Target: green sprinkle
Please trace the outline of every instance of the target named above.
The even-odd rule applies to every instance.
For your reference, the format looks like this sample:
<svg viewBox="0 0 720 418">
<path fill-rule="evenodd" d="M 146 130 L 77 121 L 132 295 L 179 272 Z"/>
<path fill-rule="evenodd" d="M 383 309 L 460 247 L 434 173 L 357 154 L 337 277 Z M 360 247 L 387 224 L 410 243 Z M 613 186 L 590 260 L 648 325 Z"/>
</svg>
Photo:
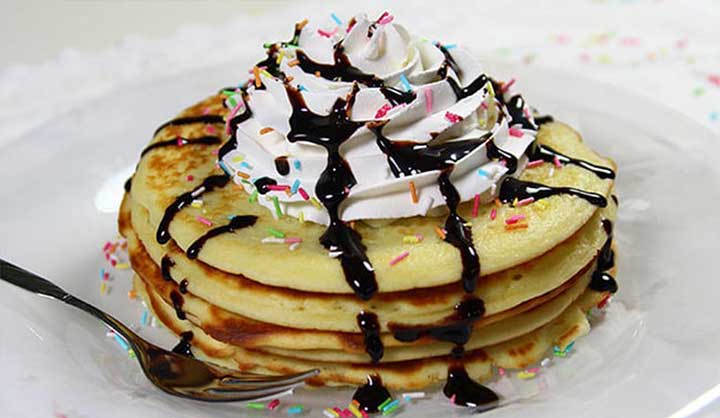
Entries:
<svg viewBox="0 0 720 418">
<path fill-rule="evenodd" d="M 257 402 L 251 402 L 246 405 L 248 409 L 263 410 L 265 409 L 265 404 Z"/>
<path fill-rule="evenodd" d="M 235 92 L 231 90 L 223 90 L 222 93 L 224 95 L 230 97 L 234 96 Z"/>
<path fill-rule="evenodd" d="M 702 96 L 705 92 L 705 91 L 702 87 L 698 87 L 693 90 L 693 94 L 696 96 Z"/>
<path fill-rule="evenodd" d="M 381 410 L 387 405 L 391 402 L 392 402 L 392 398 L 389 397 L 382 403 L 378 406 L 378 409 Z"/>
<path fill-rule="evenodd" d="M 280 206 L 279 201 L 277 196 L 273 196 L 272 199 L 273 204 L 274 206 L 275 212 L 278 218 L 282 217 L 283 214 Z"/>
<path fill-rule="evenodd" d="M 251 182 L 245 179 L 241 179 L 241 182 L 245 184 L 252 185 L 254 185 Z"/>
<path fill-rule="evenodd" d="M 254 203 L 257 201 L 258 195 L 258 191 L 256 190 L 254 190 L 251 195 L 250 194 L 249 201 L 250 203 Z"/>
<path fill-rule="evenodd" d="M 267 231 L 272 235 L 278 238 L 285 238 L 285 233 L 276 229 L 269 227 L 271 228 L 267 228 Z"/>
<path fill-rule="evenodd" d="M 385 416 L 389 415 L 399 408 L 400 404 L 398 403 L 396 403 L 386 409 L 383 410 L 382 415 Z"/>
</svg>

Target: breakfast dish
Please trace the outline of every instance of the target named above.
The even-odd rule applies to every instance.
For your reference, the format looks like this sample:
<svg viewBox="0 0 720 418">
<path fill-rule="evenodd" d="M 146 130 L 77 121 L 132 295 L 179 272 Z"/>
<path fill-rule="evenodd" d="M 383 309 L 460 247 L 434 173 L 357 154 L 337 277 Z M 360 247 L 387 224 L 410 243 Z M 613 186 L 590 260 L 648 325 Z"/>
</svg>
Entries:
<svg viewBox="0 0 720 418">
<path fill-rule="evenodd" d="M 411 389 L 444 383 L 443 391 L 456 405 L 493 406 L 498 396 L 478 383 L 492 378 L 494 368 L 522 369 L 540 361 L 549 349 L 563 350 L 590 330 L 585 313 L 616 291 L 613 232 L 617 199 L 614 195 L 615 163 L 595 153 L 572 128 L 547 116 L 538 117 L 514 89 L 514 80 L 502 82 L 489 77 L 466 50 L 412 35 L 387 12 L 374 21 L 360 14 L 343 26 L 299 22 L 290 41 L 265 44 L 266 58 L 251 68 L 248 82 L 225 89 L 188 108 L 158 128 L 127 184 L 119 220 L 120 232 L 127 238 L 136 289 L 161 322 L 182 338 L 176 350 L 236 369 L 275 374 L 318 368 L 322 371 L 310 384 L 362 386 L 355 398 L 366 412 L 378 411 L 386 388 Z"/>
</svg>

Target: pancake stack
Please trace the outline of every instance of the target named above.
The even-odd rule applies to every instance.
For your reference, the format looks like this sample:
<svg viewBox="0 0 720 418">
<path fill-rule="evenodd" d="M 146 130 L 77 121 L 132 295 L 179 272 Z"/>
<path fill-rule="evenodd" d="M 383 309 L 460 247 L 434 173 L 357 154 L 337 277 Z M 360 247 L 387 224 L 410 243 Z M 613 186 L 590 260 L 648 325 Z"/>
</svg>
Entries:
<svg viewBox="0 0 720 418">
<path fill-rule="evenodd" d="M 585 313 L 616 291 L 612 229 L 617 204 L 613 192 L 614 164 L 593 152 L 573 129 L 559 122 L 528 116 L 525 121 L 536 136 L 515 176 L 505 176 L 490 199 L 448 203 L 446 208 L 426 215 L 367 222 L 361 220 L 324 225 L 269 210 L 257 201 L 271 202 L 274 191 L 255 179 L 239 178 L 221 162 L 228 149 L 237 147 L 237 127 L 247 121 L 250 111 L 240 112 L 229 101 L 227 89 L 192 106 L 159 127 L 127 184 L 119 218 L 120 231 L 128 241 L 135 288 L 160 321 L 180 338 L 190 354 L 232 369 L 268 374 L 283 374 L 318 368 L 322 372 L 309 383 L 336 386 L 362 384 L 376 374 L 388 388 L 415 389 L 446 382 L 445 393 L 465 405 L 460 392 L 469 382 L 490 380 L 494 368 L 523 369 L 542 359 L 554 347 L 561 350 L 590 330 Z M 352 269 L 352 250 L 364 254 L 372 280 Z M 328 232 L 350 234 L 341 245 L 327 245 Z M 488 156 L 507 165 L 518 164 L 505 154 Z M 240 92 L 246 110 L 254 104 L 244 88 Z M 507 105 L 507 98 L 496 99 L 500 109 Z"/>
</svg>

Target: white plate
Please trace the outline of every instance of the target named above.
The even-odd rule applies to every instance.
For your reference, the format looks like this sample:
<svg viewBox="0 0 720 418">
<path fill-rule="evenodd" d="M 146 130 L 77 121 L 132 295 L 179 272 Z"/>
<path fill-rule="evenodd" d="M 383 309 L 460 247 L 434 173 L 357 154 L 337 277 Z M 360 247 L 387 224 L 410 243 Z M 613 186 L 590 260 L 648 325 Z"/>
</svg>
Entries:
<svg viewBox="0 0 720 418">
<path fill-rule="evenodd" d="M 713 204 L 720 203 L 720 142 L 711 132 L 665 107 L 612 88 L 566 74 L 501 66 L 490 74 L 515 75 L 531 104 L 573 124 L 594 148 L 616 159 L 619 167 L 617 190 L 621 200 L 617 232 L 621 289 L 605 318 L 598 322 L 589 336 L 579 340 L 571 357 L 556 360 L 533 380 L 501 385 L 500 391 L 523 399 L 485 415 L 495 417 L 525 416 L 542 417 L 665 417 L 689 404 L 687 412 L 717 397 L 720 380 L 720 282 L 712 263 L 720 252 L 720 224 Z M 182 108 L 236 80 L 229 66 L 125 89 L 65 115 L 0 150 L 0 256 L 47 276 L 72 292 L 130 323 L 138 324 L 142 307 L 128 301 L 129 272 L 115 271 L 110 295 L 100 295 L 98 271 L 107 266 L 101 251 L 102 244 L 116 235 L 116 211 L 124 182 L 154 128 Z M 286 416 L 286 411 L 248 411 L 242 404 L 210 405 L 172 398 L 155 390 L 141 375 L 136 364 L 106 335 L 104 327 L 81 312 L 0 283 L 0 417 L 44 417 L 56 412 L 74 417 L 199 417 Z M 348 402 L 350 392 L 333 390 L 303 391 L 282 402 L 303 403 L 309 410 L 304 416 L 321 416 L 322 407 Z M 465 414 L 438 396 L 406 407 L 401 416 L 424 418 Z M 176 341 L 162 329 L 144 328 L 142 334 L 168 347 Z M 717 403 L 700 412 L 709 416 L 720 413 Z"/>
</svg>

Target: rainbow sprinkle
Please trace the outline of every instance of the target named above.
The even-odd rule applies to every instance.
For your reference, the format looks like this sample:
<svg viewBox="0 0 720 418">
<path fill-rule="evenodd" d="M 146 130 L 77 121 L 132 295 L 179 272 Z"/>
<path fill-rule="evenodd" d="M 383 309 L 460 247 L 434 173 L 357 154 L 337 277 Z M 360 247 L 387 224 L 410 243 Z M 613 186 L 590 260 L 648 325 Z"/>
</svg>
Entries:
<svg viewBox="0 0 720 418">
<path fill-rule="evenodd" d="M 529 371 L 522 371 L 517 373 L 517 377 L 524 380 L 531 379 L 535 377 L 537 373 Z"/>
<path fill-rule="evenodd" d="M 331 13 L 331 18 L 335 21 L 337 25 L 342 25 L 342 22 L 335 13 Z"/>
<path fill-rule="evenodd" d="M 408 393 L 404 393 L 400 396 L 407 402 L 408 402 L 413 399 L 421 399 L 425 397 L 426 396 L 425 392 L 410 392 Z"/>
<path fill-rule="evenodd" d="M 562 165 L 557 155 L 555 157 L 554 155 L 553 162 L 554 166 L 559 169 L 562 168 Z"/>
<path fill-rule="evenodd" d="M 274 399 L 274 400 L 268 403 L 267 405 L 267 409 L 272 410 L 273 410 L 280 404 L 280 400 L 278 399 Z"/>
<path fill-rule="evenodd" d="M 408 92 L 412 91 L 412 88 L 405 74 L 401 74 L 400 77 L 400 81 L 403 86 L 404 89 Z"/>
<path fill-rule="evenodd" d="M 298 179 L 296 179 L 293 183 L 290 189 L 291 194 L 293 194 L 297 193 L 300 185 L 300 180 Z"/>
<path fill-rule="evenodd" d="M 490 218 L 491 220 L 495 220 L 497 215 L 497 209 L 493 207 L 490 213 Z"/>
<path fill-rule="evenodd" d="M 296 159 L 293 163 L 294 164 L 294 168 L 299 171 L 302 169 L 301 161 Z"/>
<path fill-rule="evenodd" d="M 507 92 L 510 88 L 516 81 L 516 79 L 515 78 L 511 78 L 508 82 L 504 83 L 503 84 L 501 87 L 501 92 L 503 93 Z"/>
<path fill-rule="evenodd" d="M 385 117 L 388 112 L 392 109 L 391 105 L 386 103 L 377 110 L 375 115 L 375 119 L 379 119 Z"/>
<path fill-rule="evenodd" d="M 408 244 L 415 244 L 421 242 L 424 238 L 424 236 L 420 234 L 417 234 L 413 235 L 407 235 L 403 237 L 403 243 Z"/>
<path fill-rule="evenodd" d="M 534 202 L 535 201 L 534 197 L 528 197 L 517 202 L 516 207 L 520 207 L 525 206 Z"/>
<path fill-rule="evenodd" d="M 283 232 L 271 227 L 269 227 L 270 228 L 267 228 L 268 233 L 269 233 L 274 236 L 280 238 L 285 238 L 285 233 L 283 233 Z"/>
<path fill-rule="evenodd" d="M 399 400 L 393 400 L 393 401 L 389 403 L 382 408 L 382 411 L 383 417 L 392 413 L 397 409 L 398 409 L 400 402 Z"/>
<path fill-rule="evenodd" d="M 394 258 L 389 262 L 390 266 L 393 266 L 403 260 L 408 257 L 410 253 L 407 251 L 405 251 L 403 252 Z"/>
<path fill-rule="evenodd" d="M 445 115 L 445 119 L 452 123 L 457 123 L 463 120 L 463 118 L 461 116 L 451 112 L 447 111 L 446 111 Z"/>
<path fill-rule="evenodd" d="M 313 197 L 311 198 L 310 199 L 311 203 L 318 209 L 322 209 L 322 207 L 320 203 L 317 199 L 318 198 Z"/>
<path fill-rule="evenodd" d="M 434 226 L 434 229 L 436 233 L 440 239 L 445 240 L 446 235 L 445 231 L 441 228 L 437 226 Z"/>
<path fill-rule="evenodd" d="M 340 418 L 340 415 L 332 409 L 331 408 L 327 408 L 323 410 L 323 415 L 328 418 Z"/>
<path fill-rule="evenodd" d="M 526 229 L 530 226 L 527 224 L 512 224 L 510 225 L 505 225 L 505 229 L 508 231 L 510 231 L 520 229 Z"/>
<path fill-rule="evenodd" d="M 304 408 L 302 405 L 295 405 L 288 408 L 287 413 L 290 415 L 294 415 L 299 414 L 303 412 Z"/>
<path fill-rule="evenodd" d="M 505 223 L 508 225 L 516 224 L 518 222 L 526 219 L 526 216 L 522 214 L 518 214 L 510 217 L 505 220 Z"/>
<path fill-rule="evenodd" d="M 280 206 L 279 201 L 277 196 L 272 196 L 272 200 L 276 216 L 279 218 L 282 217 L 283 214 Z"/>
<path fill-rule="evenodd" d="M 523 130 L 515 127 L 510 127 L 509 130 L 509 135 L 515 137 L 521 137 L 524 135 Z"/>
<path fill-rule="evenodd" d="M 528 168 L 535 168 L 543 165 L 546 162 L 543 160 L 536 160 L 528 162 L 527 167 Z"/>
<path fill-rule="evenodd" d="M 474 197 L 473 204 L 472 213 L 472 217 L 474 218 L 478 216 L 478 212 L 480 201 L 480 194 L 476 194 Z"/>
<path fill-rule="evenodd" d="M 265 404 L 257 402 L 249 402 L 251 403 L 247 403 L 246 406 L 249 409 L 260 410 L 264 410 L 265 408 Z"/>
<path fill-rule="evenodd" d="M 361 418 L 363 417 L 360 411 L 356 405 L 355 406 L 356 401 L 353 402 L 355 403 L 351 403 L 349 404 L 347 409 L 351 412 L 353 416 L 357 418 Z"/>
<path fill-rule="evenodd" d="M 264 135 L 273 131 L 275 130 L 271 127 L 263 127 L 259 132 L 260 135 Z"/>
<path fill-rule="evenodd" d="M 417 204 L 419 201 L 417 192 L 415 184 L 413 181 L 410 181 L 409 184 L 409 188 L 411 196 L 411 199 L 414 204 Z"/>
<path fill-rule="evenodd" d="M 198 215 L 197 217 L 196 215 L 196 220 L 201 223 L 207 226 L 212 226 L 213 224 L 210 220 L 202 216 Z"/>
<path fill-rule="evenodd" d="M 433 96 L 432 89 L 428 87 L 427 87 L 423 89 L 425 99 L 426 111 L 428 114 L 432 113 L 433 100 Z"/>
</svg>

